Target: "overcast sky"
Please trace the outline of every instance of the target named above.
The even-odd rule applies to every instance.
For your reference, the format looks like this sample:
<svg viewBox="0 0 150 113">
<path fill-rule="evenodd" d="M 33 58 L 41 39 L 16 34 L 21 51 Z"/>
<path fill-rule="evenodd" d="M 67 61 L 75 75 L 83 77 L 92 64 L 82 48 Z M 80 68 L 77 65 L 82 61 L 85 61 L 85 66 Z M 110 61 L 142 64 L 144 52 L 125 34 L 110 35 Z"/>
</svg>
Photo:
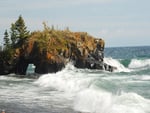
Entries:
<svg viewBox="0 0 150 113">
<path fill-rule="evenodd" d="M 17 20 L 19 15 L 22 15 L 25 21 L 26 25 L 30 31 L 39 30 L 43 28 L 42 22 L 46 22 L 49 26 L 53 25 L 61 29 L 68 27 L 73 31 L 82 31 L 87 32 L 91 35 L 95 37 L 104 39 L 107 47 L 122 46 L 137 46 L 150 45 L 150 0 L 0 0 L 0 43 L 2 43 L 2 40 L 5 29 L 9 29 L 11 24 Z"/>
</svg>

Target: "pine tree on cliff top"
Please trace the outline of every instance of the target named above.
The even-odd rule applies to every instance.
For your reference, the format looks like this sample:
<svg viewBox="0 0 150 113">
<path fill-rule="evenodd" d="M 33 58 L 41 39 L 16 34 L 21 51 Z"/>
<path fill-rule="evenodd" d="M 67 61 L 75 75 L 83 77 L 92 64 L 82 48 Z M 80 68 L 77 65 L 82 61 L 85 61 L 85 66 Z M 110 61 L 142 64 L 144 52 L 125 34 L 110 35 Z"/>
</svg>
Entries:
<svg viewBox="0 0 150 113">
<path fill-rule="evenodd" d="M 29 31 L 28 31 L 26 26 L 25 25 L 24 19 L 23 19 L 21 15 L 20 15 L 17 21 L 11 25 L 11 36 L 12 46 L 15 47 L 13 46 L 18 46 L 22 45 L 26 38 L 28 38 L 29 34 Z"/>
</svg>

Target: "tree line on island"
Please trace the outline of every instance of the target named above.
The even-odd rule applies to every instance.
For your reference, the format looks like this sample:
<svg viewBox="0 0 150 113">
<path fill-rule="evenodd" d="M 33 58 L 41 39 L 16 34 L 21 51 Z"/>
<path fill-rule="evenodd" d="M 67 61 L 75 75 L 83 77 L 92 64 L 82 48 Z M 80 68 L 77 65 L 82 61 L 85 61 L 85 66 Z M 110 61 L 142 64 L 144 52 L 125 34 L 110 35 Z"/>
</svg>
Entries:
<svg viewBox="0 0 150 113">
<path fill-rule="evenodd" d="M 18 19 L 17 18 L 16 22 L 11 24 L 10 30 L 8 30 L 6 29 L 4 33 L 3 42 L 3 48 L 4 49 L 0 50 L 0 62 L 2 65 L 2 62 L 6 61 L 10 61 L 12 58 L 16 48 L 21 47 L 21 46 L 24 42 L 30 35 L 30 31 L 28 31 L 26 26 L 25 23 L 25 22 L 22 16 L 20 15 Z"/>
</svg>

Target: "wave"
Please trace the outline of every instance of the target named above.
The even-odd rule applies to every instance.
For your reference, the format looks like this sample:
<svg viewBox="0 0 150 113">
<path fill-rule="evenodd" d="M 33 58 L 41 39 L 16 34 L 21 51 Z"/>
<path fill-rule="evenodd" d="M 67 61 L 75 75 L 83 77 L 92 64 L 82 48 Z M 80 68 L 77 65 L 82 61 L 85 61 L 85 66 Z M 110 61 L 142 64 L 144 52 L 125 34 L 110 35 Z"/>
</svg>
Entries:
<svg viewBox="0 0 150 113">
<path fill-rule="evenodd" d="M 114 59 L 110 57 L 111 58 L 104 58 L 104 62 L 108 64 L 117 68 L 118 69 L 114 71 L 116 72 L 131 72 L 131 70 L 127 68 L 122 64 L 118 61 L 120 60 Z"/>
<path fill-rule="evenodd" d="M 74 100 L 75 100 L 74 105 L 74 109 L 81 112 L 96 113 L 149 113 L 150 111 L 149 106 L 150 108 L 150 100 L 146 99 L 139 95 L 135 93 L 122 93 L 119 95 L 112 95 L 111 93 L 103 91 L 92 89 L 89 89 L 79 92 Z"/>
<path fill-rule="evenodd" d="M 63 70 L 59 72 L 50 74 L 46 74 L 40 77 L 35 83 L 36 84 L 37 84 L 43 87 L 50 87 L 60 91 L 70 92 L 74 92 L 87 88 L 90 84 L 93 79 L 92 80 L 89 76 L 89 78 L 82 73 L 83 72 L 77 69 L 70 63 L 68 64 L 67 64 L 66 68 Z"/>
<path fill-rule="evenodd" d="M 37 80 L 36 79 L 35 84 L 37 84 L 42 87 L 49 87 L 59 91 L 70 92 L 72 93 L 80 91 L 91 87 L 97 85 L 101 88 L 107 89 L 106 87 L 103 87 L 104 83 L 108 85 L 107 80 L 116 81 L 116 83 L 119 78 L 119 81 L 126 80 L 126 82 L 131 79 L 131 80 L 136 81 L 136 80 L 147 81 L 150 79 L 149 76 L 149 72 L 145 72 L 141 71 L 137 73 L 136 71 L 136 75 L 134 72 L 138 68 L 134 69 L 130 68 L 126 68 L 123 64 L 121 64 L 119 60 L 110 58 L 105 58 L 105 62 L 118 68 L 117 69 L 114 73 L 104 72 L 106 71 L 101 71 L 86 69 L 78 69 L 74 67 L 72 63 L 68 63 L 64 69 L 63 70 L 56 73 L 51 73 L 43 75 Z M 119 72 L 127 72 L 125 73 L 117 73 Z M 109 88 L 108 86 L 108 90 L 111 91 Z M 132 61 L 131 59 L 131 63 L 132 65 Z M 130 77 L 127 75 L 131 75 Z M 134 73 L 135 75 L 134 77 Z M 110 86 L 112 86 L 111 84 Z M 115 85 L 114 87 L 116 87 Z M 113 90 L 115 90 L 114 88 Z M 139 75 L 141 76 L 138 76 Z M 99 84 L 100 83 L 102 84 Z"/>
<path fill-rule="evenodd" d="M 149 68 L 150 66 L 150 59 L 142 59 L 144 60 L 136 59 L 132 59 L 128 67 L 132 69 L 136 69 L 145 68 Z"/>
<path fill-rule="evenodd" d="M 105 72 L 97 73 L 94 71 L 88 72 L 90 71 L 75 68 L 70 62 L 66 67 L 66 68 L 59 72 L 55 73 L 42 75 L 35 83 L 41 87 L 48 87 L 57 90 L 59 94 L 59 92 L 64 92 L 65 98 L 70 99 L 70 96 L 73 102 L 73 108 L 75 111 L 93 113 L 149 113 L 150 111 L 150 100 L 143 97 L 133 92 L 127 93 L 120 90 L 118 92 L 117 90 L 118 86 L 114 87 L 113 91 L 115 88 L 118 93 L 113 93 L 112 90 L 107 90 L 107 88 L 101 86 L 107 84 L 108 80 L 103 79 L 109 77 L 111 78 L 112 76 L 114 80 L 114 76 L 108 75 L 110 76 L 106 76 L 110 73 Z M 105 58 L 105 61 L 109 61 L 110 62 L 116 66 L 120 67 L 120 71 L 122 69 L 124 72 L 127 69 L 118 62 L 120 61 L 110 58 Z M 126 80 L 127 82 L 127 79 L 121 78 L 115 82 L 120 81 L 120 82 Z M 146 78 L 140 78 L 145 80 L 149 80 L 149 76 L 145 76 L 147 77 Z M 98 82 L 102 83 L 97 85 L 97 81 Z"/>
<path fill-rule="evenodd" d="M 85 69 L 78 69 L 74 67 L 72 63 L 68 63 L 64 69 L 63 70 L 56 73 L 51 73 L 43 75 L 36 81 L 35 80 L 35 84 L 38 84 L 39 86 L 46 87 L 50 87 L 60 91 L 71 92 L 76 92 L 81 90 L 84 89 L 91 87 L 93 83 L 102 76 L 104 79 L 104 76 L 108 77 L 107 76 L 109 72 L 95 70 Z M 110 58 L 105 58 L 104 61 L 106 63 L 113 66 L 117 67 L 117 71 L 116 69 L 115 72 L 130 72 L 131 70 L 123 66 L 119 61 L 119 60 L 114 59 Z"/>
<path fill-rule="evenodd" d="M 34 83 L 37 84 L 43 87 L 49 87 L 53 88 L 57 90 L 71 92 L 79 91 L 86 88 L 90 87 L 90 86 L 94 80 L 95 82 L 97 78 L 101 76 L 103 76 L 108 73 L 104 71 L 100 71 L 87 69 L 78 69 L 74 67 L 72 63 L 68 63 L 65 68 L 61 71 L 56 73 L 51 73 L 43 75 Z M 117 70 L 114 72 L 129 72 L 132 70 L 128 70 L 130 69 L 124 67 L 118 60 L 110 58 L 105 58 L 104 61 L 106 63 L 113 66 L 117 67 Z M 92 74 L 93 73 L 95 74 Z"/>
<path fill-rule="evenodd" d="M 104 62 L 115 67 L 117 67 L 117 70 L 114 72 L 130 72 L 138 70 L 149 69 L 150 67 L 150 59 L 114 59 L 110 57 L 111 58 L 104 58 Z"/>
</svg>

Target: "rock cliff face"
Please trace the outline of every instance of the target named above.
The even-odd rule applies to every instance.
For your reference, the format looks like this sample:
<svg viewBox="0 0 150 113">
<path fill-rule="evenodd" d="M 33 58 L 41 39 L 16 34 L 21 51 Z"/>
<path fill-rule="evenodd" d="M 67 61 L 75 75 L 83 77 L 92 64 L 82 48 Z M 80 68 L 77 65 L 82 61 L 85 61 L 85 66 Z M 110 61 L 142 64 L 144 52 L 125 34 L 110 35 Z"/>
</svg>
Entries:
<svg viewBox="0 0 150 113">
<path fill-rule="evenodd" d="M 51 30 L 45 29 L 47 30 L 42 31 L 38 31 L 33 33 L 32 34 L 24 43 L 21 47 L 15 49 L 15 54 L 14 54 L 10 64 L 8 65 L 4 63 L 0 66 L 0 70 L 1 68 L 2 70 L 0 74 L 8 74 L 13 72 L 14 73 L 21 75 L 25 75 L 26 73 L 27 68 L 29 64 L 34 64 L 35 66 L 35 73 L 42 74 L 56 72 L 60 70 L 65 67 L 66 63 L 70 62 L 70 61 L 74 63 L 74 65 L 78 68 L 82 68 L 97 69 L 109 71 L 113 71 L 114 67 L 111 66 L 103 62 L 104 54 L 104 41 L 101 39 L 97 39 L 91 36 L 84 32 L 73 32 L 69 31 Z M 4 72 L 7 70 L 7 73 Z M 6 65 L 4 68 L 4 64 Z M 5 68 L 7 67 L 8 69 Z"/>
</svg>

